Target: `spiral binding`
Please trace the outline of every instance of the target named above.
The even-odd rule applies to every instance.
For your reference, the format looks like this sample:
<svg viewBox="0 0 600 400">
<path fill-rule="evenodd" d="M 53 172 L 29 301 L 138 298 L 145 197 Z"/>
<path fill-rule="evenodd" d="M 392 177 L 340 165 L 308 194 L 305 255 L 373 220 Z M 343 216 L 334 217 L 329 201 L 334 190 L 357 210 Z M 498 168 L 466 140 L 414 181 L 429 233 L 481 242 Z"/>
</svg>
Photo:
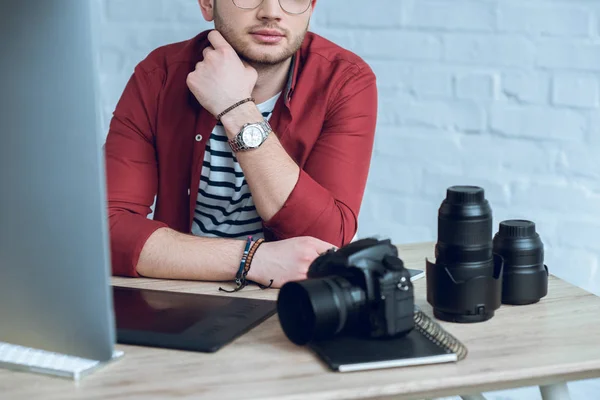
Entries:
<svg viewBox="0 0 600 400">
<path fill-rule="evenodd" d="M 466 347 L 456 338 L 441 327 L 438 323 L 422 312 L 419 308 L 415 306 L 414 315 L 415 328 L 433 342 L 445 349 L 456 354 L 459 361 L 464 359 L 467 355 L 468 352 Z"/>
</svg>

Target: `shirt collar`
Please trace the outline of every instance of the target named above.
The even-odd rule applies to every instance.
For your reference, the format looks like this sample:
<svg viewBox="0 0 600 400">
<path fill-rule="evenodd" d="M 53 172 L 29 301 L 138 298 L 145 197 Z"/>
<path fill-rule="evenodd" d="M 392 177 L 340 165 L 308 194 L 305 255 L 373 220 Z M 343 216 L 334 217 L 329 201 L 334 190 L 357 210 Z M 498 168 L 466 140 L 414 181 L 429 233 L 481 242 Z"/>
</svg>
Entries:
<svg viewBox="0 0 600 400">
<path fill-rule="evenodd" d="M 299 68 L 299 61 L 298 61 L 300 50 L 298 50 L 292 57 L 285 90 L 285 102 L 287 106 L 291 100 L 297 79 L 298 72 Z"/>
</svg>

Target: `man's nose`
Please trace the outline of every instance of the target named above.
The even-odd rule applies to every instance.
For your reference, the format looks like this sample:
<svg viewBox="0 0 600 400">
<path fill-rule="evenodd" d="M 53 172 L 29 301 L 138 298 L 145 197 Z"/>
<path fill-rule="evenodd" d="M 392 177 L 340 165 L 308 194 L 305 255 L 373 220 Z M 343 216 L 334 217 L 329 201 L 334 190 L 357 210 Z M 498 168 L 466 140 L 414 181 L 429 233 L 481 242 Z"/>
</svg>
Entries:
<svg viewBox="0 0 600 400">
<path fill-rule="evenodd" d="M 260 19 L 270 19 L 280 20 L 282 17 L 284 12 L 280 5 L 279 0 L 264 0 L 259 7 L 257 17 Z"/>
</svg>

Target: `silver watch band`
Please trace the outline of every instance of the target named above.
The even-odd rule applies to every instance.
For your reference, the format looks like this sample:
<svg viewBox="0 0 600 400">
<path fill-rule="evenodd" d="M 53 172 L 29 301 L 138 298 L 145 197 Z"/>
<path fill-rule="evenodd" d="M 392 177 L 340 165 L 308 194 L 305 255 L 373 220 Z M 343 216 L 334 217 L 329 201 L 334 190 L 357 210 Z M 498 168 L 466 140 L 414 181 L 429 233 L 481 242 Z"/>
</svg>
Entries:
<svg viewBox="0 0 600 400">
<path fill-rule="evenodd" d="M 265 141 L 268 136 L 272 131 L 272 129 L 268 123 L 269 122 L 263 121 L 255 123 L 248 123 L 244 125 L 238 134 L 228 142 L 233 152 L 237 152 L 251 149 L 252 147 L 246 146 L 243 141 L 242 134 L 245 128 L 250 125 L 259 125 L 261 129 L 262 137 L 261 144 L 260 142 L 259 147 Z"/>
</svg>

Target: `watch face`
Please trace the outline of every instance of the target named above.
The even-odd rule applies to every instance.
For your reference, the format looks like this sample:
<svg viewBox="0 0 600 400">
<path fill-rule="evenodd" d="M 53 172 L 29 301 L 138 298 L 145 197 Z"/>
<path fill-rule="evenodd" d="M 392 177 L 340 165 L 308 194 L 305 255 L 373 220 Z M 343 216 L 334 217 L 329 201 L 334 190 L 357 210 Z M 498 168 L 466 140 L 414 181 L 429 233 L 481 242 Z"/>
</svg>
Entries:
<svg viewBox="0 0 600 400">
<path fill-rule="evenodd" d="M 254 126 L 250 126 L 245 129 L 242 135 L 242 138 L 245 145 L 249 147 L 257 147 L 261 144 L 262 140 L 262 132 L 259 128 Z"/>
</svg>

